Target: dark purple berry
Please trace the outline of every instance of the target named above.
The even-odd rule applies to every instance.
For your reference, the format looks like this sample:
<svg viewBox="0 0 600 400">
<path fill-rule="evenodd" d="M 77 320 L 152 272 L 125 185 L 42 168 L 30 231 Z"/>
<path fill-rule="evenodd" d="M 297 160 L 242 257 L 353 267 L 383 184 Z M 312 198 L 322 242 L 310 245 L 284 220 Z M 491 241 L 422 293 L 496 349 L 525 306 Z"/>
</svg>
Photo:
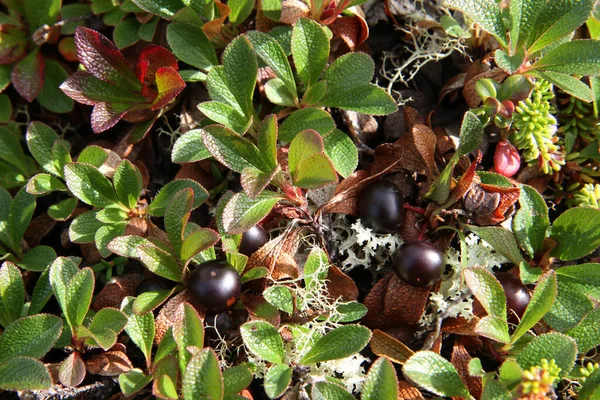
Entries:
<svg viewBox="0 0 600 400">
<path fill-rule="evenodd" d="M 365 226 L 372 229 L 378 233 L 390 233 L 397 232 L 400 228 L 403 218 L 403 197 L 399 190 L 392 182 L 386 181 L 377 181 L 366 186 L 361 193 L 358 200 L 359 211 L 361 220 Z"/>
<path fill-rule="evenodd" d="M 520 317 L 522 317 L 530 301 L 530 294 L 527 288 L 522 283 L 520 279 L 514 275 L 509 273 L 497 273 L 495 276 L 501 284 L 505 292 L 507 300 L 507 308 L 509 311 L 509 319 L 510 321 L 511 310 Z"/>
<path fill-rule="evenodd" d="M 243 254 L 249 257 L 250 256 L 265 244 L 269 241 L 269 236 L 267 232 L 261 225 L 256 225 L 251 228 L 242 234 L 240 245 L 238 249 L 239 253 Z"/>
<path fill-rule="evenodd" d="M 413 241 L 402 244 L 395 253 L 393 261 L 396 273 L 403 281 L 413 286 L 430 286 L 436 283 L 441 277 L 444 271 L 445 265 L 444 257 L 443 253 L 430 243 Z"/>
<path fill-rule="evenodd" d="M 199 265 L 193 270 L 188 279 L 188 291 L 193 304 L 198 308 L 213 313 L 218 313 L 226 310 L 233 306 L 239 298 L 241 283 L 239 275 L 235 269 L 230 264 L 225 261 L 211 260 Z"/>
</svg>

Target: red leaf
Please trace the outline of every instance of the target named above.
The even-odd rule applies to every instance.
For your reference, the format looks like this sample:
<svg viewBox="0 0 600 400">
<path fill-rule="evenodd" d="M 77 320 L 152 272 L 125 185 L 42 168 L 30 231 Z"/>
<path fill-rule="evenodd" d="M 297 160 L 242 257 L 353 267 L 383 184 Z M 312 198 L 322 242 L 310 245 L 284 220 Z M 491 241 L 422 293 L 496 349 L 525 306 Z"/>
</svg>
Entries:
<svg viewBox="0 0 600 400">
<path fill-rule="evenodd" d="M 95 105 L 102 102 L 115 103 L 130 103 L 135 104 L 145 102 L 145 98 L 137 93 L 134 93 L 121 86 L 113 85 L 107 82 L 103 81 L 86 71 L 79 71 L 68 77 L 66 81 L 61 84 L 60 89 L 68 96 L 80 103 L 88 105 Z"/>
<path fill-rule="evenodd" d="M 0 48 L 0 65 L 12 64 L 23 58 L 26 54 L 27 47 L 28 43 L 27 34 L 25 31 L 15 24 L 4 23 L 1 27 L 2 38 L 4 42 Z"/>
<path fill-rule="evenodd" d="M 43 58 L 36 49 L 30 53 L 23 59 L 16 64 L 12 70 L 11 79 L 13 85 L 17 91 L 23 98 L 29 102 L 32 102 L 37 96 L 41 90 L 43 85 L 44 69 L 44 62 Z"/>
<path fill-rule="evenodd" d="M 334 20 L 334 21 L 329 27 L 333 33 L 341 38 L 352 51 L 353 51 L 369 37 L 369 29 L 365 20 L 359 15 L 356 14 L 352 16 L 340 16 Z"/>
<path fill-rule="evenodd" d="M 78 27 L 75 33 L 75 41 L 77 48 L 78 59 L 90 73 L 99 79 L 113 83 L 118 83 L 127 82 L 133 87 L 139 89 L 140 85 L 132 69 L 124 57 L 114 44 L 106 37 L 98 32 L 88 28 L 82 27 Z"/>
<path fill-rule="evenodd" d="M 158 94 L 154 100 L 151 107 L 152 110 L 157 110 L 162 108 L 175 98 L 186 87 L 185 83 L 177 71 L 177 70 L 171 67 L 162 67 L 157 70 L 156 75 L 156 83 L 158 91 Z"/>
<path fill-rule="evenodd" d="M 77 49 L 74 40 L 74 38 L 69 36 L 61 39 L 58 45 L 58 50 L 65 60 L 72 62 L 77 62 L 78 60 L 77 53 Z"/>
<path fill-rule="evenodd" d="M 178 67 L 177 60 L 173 54 L 163 47 L 155 45 L 150 45 L 142 50 L 138 58 L 138 61 L 136 65 L 136 74 L 139 81 L 145 86 L 150 86 L 156 84 L 155 76 L 159 69 L 163 67 L 171 67 L 177 71 Z"/>
<path fill-rule="evenodd" d="M 127 111 L 127 109 L 123 110 L 117 110 L 110 104 L 104 103 L 100 103 L 94 106 L 91 117 L 91 123 L 94 133 L 100 133 L 114 126 L 122 117 Z"/>
</svg>

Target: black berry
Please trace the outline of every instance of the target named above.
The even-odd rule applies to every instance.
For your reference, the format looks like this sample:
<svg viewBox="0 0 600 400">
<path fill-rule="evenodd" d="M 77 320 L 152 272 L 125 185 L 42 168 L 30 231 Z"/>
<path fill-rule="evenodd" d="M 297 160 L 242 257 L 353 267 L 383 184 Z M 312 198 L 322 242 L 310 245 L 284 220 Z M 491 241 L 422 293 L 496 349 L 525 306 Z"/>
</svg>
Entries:
<svg viewBox="0 0 600 400">
<path fill-rule="evenodd" d="M 378 181 L 369 184 L 364 188 L 359 197 L 358 202 L 360 217 L 365 226 L 372 229 L 378 233 L 392 233 L 398 231 L 402 223 L 403 217 L 403 199 L 402 195 L 396 186 L 392 183 L 388 181 Z"/>
<path fill-rule="evenodd" d="M 445 265 L 443 253 L 437 249 L 434 245 L 426 242 L 415 242 L 403 243 L 396 252 L 393 261 L 396 273 L 403 281 L 413 286 L 430 286 L 436 283 L 441 277 L 444 271 Z"/>
<path fill-rule="evenodd" d="M 230 264 L 225 261 L 211 260 L 199 265 L 193 270 L 188 279 L 188 289 L 191 301 L 196 307 L 212 313 L 217 313 L 228 309 L 235 304 L 239 297 L 241 283 L 239 275 L 235 269 Z"/>
<path fill-rule="evenodd" d="M 511 320 L 511 310 L 520 317 L 522 317 L 530 301 L 530 294 L 527 288 L 522 283 L 518 277 L 509 273 L 497 273 L 495 276 L 501 284 L 505 292 L 507 300 L 507 308 L 509 311 L 509 320 Z M 512 322 L 514 322 L 514 315 Z"/>
<path fill-rule="evenodd" d="M 267 232 L 261 225 L 256 225 L 251 228 L 242 234 L 240 245 L 238 251 L 238 252 L 247 256 L 251 256 L 255 252 L 261 247 L 268 242 L 269 236 Z"/>
</svg>

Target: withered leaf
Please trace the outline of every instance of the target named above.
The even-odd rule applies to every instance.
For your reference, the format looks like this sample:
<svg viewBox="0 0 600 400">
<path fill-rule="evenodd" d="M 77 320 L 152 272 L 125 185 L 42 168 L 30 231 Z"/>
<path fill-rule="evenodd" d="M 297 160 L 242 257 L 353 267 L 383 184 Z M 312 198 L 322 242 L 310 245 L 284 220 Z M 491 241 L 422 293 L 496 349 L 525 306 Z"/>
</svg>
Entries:
<svg viewBox="0 0 600 400">
<path fill-rule="evenodd" d="M 475 317 L 470 320 L 460 317 L 456 317 L 454 318 L 449 318 L 445 319 L 442 325 L 441 331 L 445 333 L 452 333 L 460 335 L 471 336 L 479 336 L 475 332 L 475 328 L 480 318 Z M 483 313 L 485 314 L 485 310 Z"/>
<path fill-rule="evenodd" d="M 178 316 L 182 309 L 180 306 L 183 302 L 189 301 L 189 295 L 186 289 L 185 291 L 179 293 L 166 302 L 160 310 L 156 318 L 155 327 L 156 325 L 155 343 L 160 343 L 160 342 L 169 328 L 173 326 L 180 317 Z M 199 315 L 202 320 L 204 319 L 204 313 L 199 312 Z"/>
<path fill-rule="evenodd" d="M 334 265 L 330 265 L 328 271 L 327 280 L 326 284 L 329 297 L 334 300 L 339 298 L 343 301 L 348 302 L 356 300 L 359 294 L 358 289 L 353 279 L 351 278 Z"/>
<path fill-rule="evenodd" d="M 86 368 L 81 356 L 76 350 L 64 360 L 61 364 L 59 368 L 58 376 L 60 383 L 64 386 L 69 387 L 73 387 L 77 386 L 82 382 L 85 377 L 86 373 Z"/>
<path fill-rule="evenodd" d="M 230 14 L 230 7 L 218 0 L 214 0 L 214 4 L 219 13 L 219 17 L 205 23 L 202 27 L 203 32 L 206 36 L 211 41 L 216 38 L 221 34 L 222 27 L 225 20 Z"/>
<path fill-rule="evenodd" d="M 265 320 L 275 326 L 279 326 L 281 319 L 278 309 L 267 302 L 262 295 L 256 295 L 249 293 L 244 293 L 241 297 L 242 302 L 248 311 L 251 320 Z"/>
<path fill-rule="evenodd" d="M 334 20 L 334 22 L 328 26 L 335 36 L 339 36 L 341 38 L 351 51 L 353 51 L 369 37 L 369 29 L 367 23 L 360 15 L 355 14 L 352 16 L 340 16 Z"/>
<path fill-rule="evenodd" d="M 419 390 L 407 382 L 405 381 L 399 381 L 398 386 L 399 392 L 398 399 L 409 400 L 424 400 L 424 398 Z"/>
<path fill-rule="evenodd" d="M 297 278 L 299 274 L 298 267 L 294 259 L 300 240 L 300 229 L 292 229 L 269 241 L 253 254 L 249 259 L 245 269 L 244 273 L 255 267 L 264 267 L 268 269 L 274 279 L 293 278 Z"/>
<path fill-rule="evenodd" d="M 374 329 L 370 344 L 371 348 L 374 353 L 379 356 L 387 356 L 392 361 L 399 364 L 404 364 L 408 358 L 415 353 L 403 343 L 395 338 L 380 330 Z"/>
<path fill-rule="evenodd" d="M 462 380 L 467 386 L 471 394 L 477 399 L 481 397 L 482 387 L 482 377 L 470 376 L 468 364 L 472 358 L 467 351 L 463 344 L 459 341 L 455 341 L 450 361 L 454 366 L 460 375 Z"/>
<path fill-rule="evenodd" d="M 400 325 L 416 325 L 425 309 L 431 288 L 427 287 L 413 287 L 401 281 L 395 273 L 391 272 L 375 284 L 363 302 L 368 309 L 368 311 L 362 321 L 367 327 L 374 328 L 385 329 Z"/>
<path fill-rule="evenodd" d="M 125 353 L 120 351 L 109 351 L 100 354 L 94 355 L 85 362 L 87 371 L 92 374 L 106 376 L 116 376 L 126 372 L 134 367 Z"/>
<path fill-rule="evenodd" d="M 134 296 L 136 288 L 143 278 L 142 275 L 126 274 L 122 275 L 116 276 L 109 281 L 100 291 L 96 296 L 92 305 L 93 310 L 98 311 L 103 308 L 109 307 L 114 308 L 119 308 L 123 299 L 128 296 Z"/>
<path fill-rule="evenodd" d="M 476 92 L 475 89 L 475 85 L 479 79 L 489 78 L 501 82 L 507 76 L 506 72 L 499 68 L 494 68 L 494 69 L 477 74 L 474 76 L 470 75 L 475 72 L 472 70 L 468 71 L 465 79 L 465 83 L 462 92 L 465 99 L 469 108 L 476 108 L 480 104 L 482 100 Z"/>
</svg>

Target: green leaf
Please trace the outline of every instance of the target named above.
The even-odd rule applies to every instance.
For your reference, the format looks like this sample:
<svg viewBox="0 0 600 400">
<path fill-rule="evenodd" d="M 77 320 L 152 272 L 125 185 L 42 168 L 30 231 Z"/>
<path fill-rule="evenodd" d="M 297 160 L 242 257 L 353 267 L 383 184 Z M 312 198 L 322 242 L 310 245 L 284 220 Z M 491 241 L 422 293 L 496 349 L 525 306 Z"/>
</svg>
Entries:
<svg viewBox="0 0 600 400">
<path fill-rule="evenodd" d="M 509 400 L 513 399 L 512 395 L 506 387 L 502 384 L 494 380 L 489 379 L 484 381 L 483 389 L 481 399 L 484 400 Z"/>
<path fill-rule="evenodd" d="M 112 224 L 126 221 L 128 218 L 128 213 L 121 209 L 117 208 L 109 207 L 111 208 L 106 208 L 101 210 L 96 213 L 96 218 L 101 222 L 108 224 Z"/>
<path fill-rule="evenodd" d="M 315 155 L 324 153 L 324 145 L 322 137 L 315 130 L 308 129 L 297 134 L 290 144 L 288 154 L 288 164 L 290 173 L 293 179 L 296 174 L 298 166 L 307 159 Z"/>
<path fill-rule="evenodd" d="M 527 308 L 519 324 L 511 336 L 511 343 L 514 343 L 538 322 L 542 319 L 545 314 L 549 311 L 556 298 L 557 290 L 557 283 L 555 271 L 549 271 L 540 278 L 527 307 Z"/>
<path fill-rule="evenodd" d="M 361 303 L 355 301 L 355 302 L 342 303 L 337 306 L 336 311 L 340 316 L 333 315 L 330 317 L 333 322 L 351 322 L 356 321 L 362 318 L 366 314 L 368 310 L 366 306 Z"/>
<path fill-rule="evenodd" d="M 94 241 L 96 232 L 105 225 L 96 218 L 97 212 L 95 211 L 89 211 L 77 216 L 72 222 L 69 228 L 69 237 L 72 242 L 77 243 L 88 243 Z"/>
<path fill-rule="evenodd" d="M 73 333 L 75 333 L 75 328 L 81 326 L 90 306 L 94 288 L 94 275 L 92 269 L 88 267 L 81 270 L 70 279 L 66 288 L 66 295 L 64 301 L 65 308 L 62 309 Z M 52 278 L 53 274 L 51 269 L 51 284 L 54 286 Z M 60 296 L 55 290 L 55 297 Z"/>
<path fill-rule="evenodd" d="M 600 231 L 597 226 L 600 226 L 600 210 L 586 207 L 576 207 L 566 211 L 555 220 L 552 226 L 550 235 L 557 243 L 551 254 L 565 261 L 574 260 L 586 256 L 596 249 L 600 244 Z"/>
<path fill-rule="evenodd" d="M 101 168 L 114 153 L 112 153 L 108 150 L 95 145 L 91 145 L 84 148 L 79 155 L 77 159 L 78 162 L 92 164 L 97 168 Z M 110 164 L 114 163 L 111 159 Z"/>
<path fill-rule="evenodd" d="M 8 247 L 12 248 L 14 247 L 12 241 L 10 233 L 9 222 L 9 212 L 10 206 L 12 202 L 12 198 L 10 194 L 7 190 L 0 186 L 0 241 Z"/>
<path fill-rule="evenodd" d="M 141 25 L 139 21 L 134 17 L 130 17 L 122 20 L 116 25 L 113 31 L 113 40 L 116 46 L 120 49 L 130 46 L 138 42 L 140 38 L 139 39 L 138 31 Z"/>
<path fill-rule="evenodd" d="M 16 357 L 8 360 L 0 364 L 0 389 L 16 391 L 21 390 L 38 390 L 47 389 L 52 386 L 52 379 L 46 366 L 39 361 L 31 358 L 23 357 Z"/>
<path fill-rule="evenodd" d="M 250 15 L 253 9 L 255 4 L 255 0 L 239 0 L 241 1 L 232 2 L 229 4 L 230 10 L 229 19 L 233 26 L 237 26 L 246 20 Z"/>
<path fill-rule="evenodd" d="M 247 387 L 252 383 L 253 375 L 249 368 L 243 365 L 237 365 L 228 368 L 223 371 L 224 393 L 226 396 L 235 394 L 240 392 Z"/>
<path fill-rule="evenodd" d="M 12 114 L 12 105 L 10 99 L 8 95 L 2 93 L 0 96 L 0 123 L 6 123 L 10 121 Z M 2 87 L 2 83 L 0 81 L 0 88 Z M 1 73 L 1 67 L 4 66 L 0 66 L 0 75 Z M 1 81 L 1 76 L 0 79 Z"/>
<path fill-rule="evenodd" d="M 53 219 L 59 221 L 64 221 L 70 218 L 74 211 L 77 205 L 78 201 L 76 198 L 68 198 L 57 203 L 52 205 L 48 208 L 48 215 Z"/>
<path fill-rule="evenodd" d="M 42 271 L 46 270 L 49 265 L 56 259 L 57 255 L 53 248 L 48 246 L 41 245 L 35 247 L 30 250 L 23 256 L 18 264 L 19 267 L 30 271 Z"/>
<path fill-rule="evenodd" d="M 175 257 L 153 245 L 141 245 L 137 247 L 137 253 L 140 260 L 148 269 L 157 275 L 173 281 L 180 282 L 182 281 L 182 271 Z"/>
<path fill-rule="evenodd" d="M 270 399 L 275 399 L 280 397 L 287 389 L 291 382 L 292 372 L 292 368 L 287 365 L 281 364 L 270 367 L 266 373 L 264 379 L 264 386 L 265 392 Z"/>
<path fill-rule="evenodd" d="M 511 0 L 509 7 L 511 20 L 510 33 L 511 49 L 514 54 L 519 49 L 520 49 L 528 42 L 528 38 L 533 26 L 532 21 L 536 21 L 535 20 L 547 1 L 545 0 Z"/>
<path fill-rule="evenodd" d="M 241 173 L 245 167 L 252 166 L 264 171 L 270 170 L 263 160 L 258 148 L 248 140 L 242 137 L 230 130 L 220 125 L 212 125 L 202 129 L 202 139 L 205 146 L 217 160 L 229 168 L 237 172 Z"/>
<path fill-rule="evenodd" d="M 165 210 L 173 195 L 185 188 L 191 188 L 194 192 L 194 198 L 193 209 L 194 209 L 201 205 L 209 196 L 207 191 L 196 181 L 189 179 L 178 179 L 168 183 L 163 187 L 147 209 L 147 212 L 153 216 L 159 217 L 164 216 Z"/>
<path fill-rule="evenodd" d="M 183 242 L 181 249 L 181 259 L 186 261 L 203 251 L 209 248 L 217 243 L 220 237 L 219 237 L 218 233 L 211 229 L 207 228 L 201 228 L 188 235 Z"/>
<path fill-rule="evenodd" d="M 112 240 L 107 247 L 112 252 L 121 256 L 131 258 L 138 258 L 137 247 L 143 245 L 152 245 L 154 244 L 147 239 L 139 236 L 131 235 L 127 235 L 118 237 Z"/>
<path fill-rule="evenodd" d="M 292 314 L 294 309 L 293 296 L 291 291 L 288 287 L 279 285 L 275 285 L 268 288 L 262 293 L 266 301 L 277 308 L 289 314 Z"/>
<path fill-rule="evenodd" d="M 0 158 L 10 164 L 15 166 L 21 173 L 28 175 L 27 163 L 18 137 L 6 127 L 0 126 Z"/>
<path fill-rule="evenodd" d="M 343 132 L 337 129 L 323 138 L 324 148 L 325 153 L 331 161 L 336 170 L 344 179 L 354 172 L 358 164 L 358 151 L 356 146 L 350 137 Z"/>
<path fill-rule="evenodd" d="M 104 328 L 109 329 L 113 331 L 117 334 L 121 332 L 127 323 L 128 320 L 126 315 L 122 312 L 116 309 L 108 307 L 105 307 L 97 312 L 94 317 L 89 327 L 93 332 L 98 328 Z"/>
<path fill-rule="evenodd" d="M 263 0 L 260 4 L 261 10 L 264 15 L 269 19 L 275 21 L 279 21 L 280 18 L 282 5 L 280 0 Z"/>
<path fill-rule="evenodd" d="M 600 344 L 600 332 L 598 328 L 600 325 L 600 309 L 593 309 L 572 329 L 571 329 L 565 333 L 573 338 L 574 338 L 577 344 L 578 352 L 581 354 L 585 354 L 596 347 Z"/>
<path fill-rule="evenodd" d="M 268 65 L 283 83 L 288 92 L 292 97 L 292 105 L 296 103 L 297 99 L 297 90 L 293 72 L 286 55 L 283 49 L 276 39 L 269 35 L 258 31 L 249 31 L 246 35 L 250 41 L 257 55 L 264 63 Z"/>
<path fill-rule="evenodd" d="M 151 375 L 146 376 L 140 369 L 135 368 L 128 371 L 124 373 L 119 375 L 119 385 L 121 390 L 125 396 L 130 396 L 137 392 L 141 390 L 146 386 L 153 380 Z"/>
<path fill-rule="evenodd" d="M 330 49 L 329 39 L 326 33 L 320 24 L 312 20 L 304 18 L 300 18 L 294 26 L 292 33 L 292 42 L 291 40 L 292 55 L 297 72 L 301 80 L 307 88 L 315 84 L 318 80 L 326 65 Z"/>
<path fill-rule="evenodd" d="M 457 158 L 473 151 L 479 147 L 484 137 L 484 127 L 479 118 L 472 112 L 468 110 L 465 114 L 462 121 L 460 132 L 460 143 L 455 156 Z"/>
<path fill-rule="evenodd" d="M 77 264 L 69 258 L 63 257 L 59 257 L 51 264 L 49 272 L 49 279 L 56 298 L 63 312 L 67 309 L 67 288 L 70 281 L 79 271 Z"/>
<path fill-rule="evenodd" d="M 69 76 L 68 72 L 58 62 L 49 59 L 45 59 L 44 64 L 44 84 L 40 92 L 36 98 L 41 105 L 48 110 L 55 113 L 67 113 L 73 110 L 74 104 L 74 100 L 67 96 L 59 87 Z"/>
<path fill-rule="evenodd" d="M 506 343 L 510 342 L 510 338 L 507 321 L 497 316 L 489 315 L 480 319 L 477 324 L 475 328 L 475 332 L 480 335 L 497 341 L 502 343 Z"/>
<path fill-rule="evenodd" d="M 521 367 L 517 361 L 511 358 L 510 358 L 503 362 L 499 369 L 499 377 L 501 382 L 510 387 L 519 383 L 522 379 L 523 371 Z"/>
<path fill-rule="evenodd" d="M 45 195 L 50 193 L 54 191 L 66 191 L 67 189 L 65 185 L 59 180 L 55 177 L 49 174 L 45 173 L 42 173 L 34 175 L 27 184 L 26 189 L 27 192 L 33 195 Z"/>
<path fill-rule="evenodd" d="M 513 218 L 512 229 L 519 243 L 531 258 L 542 248 L 542 246 L 548 229 L 550 225 L 548 214 L 548 208 L 545 201 L 537 190 L 527 185 L 522 185 L 519 200 L 520 208 Z"/>
<path fill-rule="evenodd" d="M 253 106 L 252 99 L 256 83 L 258 67 L 255 54 L 247 37 L 242 34 L 233 40 L 227 47 L 224 52 L 222 57 L 223 65 L 212 68 L 207 77 L 207 88 L 211 99 L 225 103 L 231 106 L 244 116 L 247 121 L 251 120 L 253 112 Z"/>
<path fill-rule="evenodd" d="M 149 312 L 154 310 L 167 300 L 173 293 L 174 289 L 169 290 L 162 290 L 145 292 L 141 294 L 136 297 L 133 303 L 133 312 L 138 315 L 143 315 Z"/>
<path fill-rule="evenodd" d="M 314 364 L 320 362 L 344 358 L 348 357 L 362 350 L 367 344 L 371 337 L 371 332 L 368 328 L 358 325 L 346 325 L 337 328 L 331 331 L 316 341 L 310 350 L 305 354 L 300 363 L 304 365 Z"/>
<path fill-rule="evenodd" d="M 22 311 L 25 299 L 25 292 L 24 283 L 19 269 L 11 262 L 5 261 L 0 269 L 0 325 L 6 327 L 21 316 Z"/>
<path fill-rule="evenodd" d="M 264 360 L 276 364 L 282 364 L 284 361 L 284 352 L 283 341 L 277 329 L 272 325 L 265 321 L 258 320 L 245 323 L 241 326 L 240 330 L 244 344 L 250 352 Z"/>
<path fill-rule="evenodd" d="M 52 288 L 50 284 L 49 278 L 49 274 L 50 268 L 47 268 L 38 278 L 32 295 L 30 304 L 28 310 L 28 315 L 33 315 L 39 313 L 44 307 L 53 294 Z"/>
<path fill-rule="evenodd" d="M 578 394 L 578 400 L 597 400 L 600 395 L 600 370 L 596 369 L 594 373 L 587 377 L 584 383 L 582 384 L 581 389 Z"/>
<path fill-rule="evenodd" d="M 356 398 L 349 393 L 341 386 L 335 383 L 324 381 L 314 383 L 311 392 L 311 400 L 352 400 Z"/>
<path fill-rule="evenodd" d="M 257 147 L 265 163 L 269 168 L 269 169 L 274 171 L 278 164 L 277 155 L 277 119 L 275 115 L 271 114 L 263 119 L 257 138 Z"/>
<path fill-rule="evenodd" d="M 159 16 L 165 19 L 170 19 L 178 11 L 184 7 L 182 0 L 132 0 L 135 5 L 148 12 Z"/>
<path fill-rule="evenodd" d="M 5 329 L 0 339 L 0 364 L 11 358 L 20 357 L 28 357 L 39 359 L 43 357 L 54 345 L 61 333 L 62 329 L 62 321 L 59 317 L 47 314 L 38 314 L 31 316 L 25 317 L 15 321 Z"/>
<path fill-rule="evenodd" d="M 179 351 L 179 364 L 182 375 L 185 375 L 187 365 L 193 355 L 187 350 L 191 346 L 202 348 L 204 341 L 204 331 L 203 324 L 196 310 L 189 304 L 185 302 L 179 307 L 182 307 L 181 318 L 176 321 L 173 327 L 173 335 Z"/>
<path fill-rule="evenodd" d="M 533 338 L 521 353 L 518 355 L 517 360 L 522 369 L 525 370 L 535 366 L 539 366 L 544 358 L 549 361 L 553 359 L 557 366 L 561 368 L 560 375 L 562 377 L 566 376 L 572 369 L 574 365 L 577 352 L 577 345 L 573 339 L 563 334 L 551 332 Z"/>
<path fill-rule="evenodd" d="M 53 129 L 41 122 L 32 122 L 28 127 L 26 138 L 28 147 L 32 155 L 41 167 L 45 171 L 56 176 L 62 176 L 62 171 L 57 170 L 52 158 L 52 146 L 56 140 L 60 139 Z"/>
<path fill-rule="evenodd" d="M 514 234 L 510 231 L 501 227 L 481 227 L 470 225 L 466 227 L 473 232 L 483 240 L 490 244 L 494 249 L 496 251 L 510 260 L 513 264 L 518 265 L 522 261 L 524 261 L 516 241 Z"/>
<path fill-rule="evenodd" d="M 279 132 L 280 139 L 285 142 L 291 142 L 299 132 L 309 129 L 311 129 L 317 132 L 322 136 L 326 136 L 334 130 L 336 126 L 334 121 L 329 113 L 322 109 L 309 107 L 297 110 L 291 113 L 285 120 L 280 127 Z"/>
<path fill-rule="evenodd" d="M 29 23 L 30 30 L 32 33 L 36 31 L 36 29 L 44 25 L 52 25 L 57 22 L 62 3 L 62 0 L 24 0 L 23 4 L 26 18 Z"/>
<path fill-rule="evenodd" d="M 111 253 L 108 248 L 108 244 L 115 238 L 121 236 L 125 234 L 127 224 L 125 222 L 102 226 L 98 229 L 94 236 L 94 240 L 99 253 L 103 257 L 108 257 Z"/>
<path fill-rule="evenodd" d="M 600 57 L 597 55 L 600 51 L 600 41 L 594 40 L 575 40 L 563 44 L 549 51 L 540 59 L 530 67 L 535 70 L 550 71 L 575 75 L 582 75 L 587 76 L 600 74 Z"/>
<path fill-rule="evenodd" d="M 219 65 L 214 47 L 203 31 L 201 27 L 193 24 L 178 22 L 171 22 L 167 28 L 167 40 L 171 49 L 177 58 L 190 65 L 202 70 L 209 70 L 214 66 Z"/>
<path fill-rule="evenodd" d="M 269 272 L 267 268 L 261 267 L 255 267 L 246 272 L 241 278 L 242 284 L 252 280 L 263 278 L 267 276 Z"/>
<path fill-rule="evenodd" d="M 593 9 L 595 2 L 594 0 L 583 0 L 579 1 L 567 0 L 561 0 L 557 1 L 548 1 L 540 11 L 536 10 L 535 18 L 529 20 L 527 23 L 530 27 L 530 32 L 526 40 L 525 45 L 529 54 L 533 54 L 541 50 L 547 46 L 557 42 L 571 34 L 588 19 Z"/>
<path fill-rule="evenodd" d="M 223 225 L 225 232 L 233 234 L 242 233 L 259 222 L 269 213 L 276 203 L 284 197 L 275 192 L 268 191 L 264 191 L 253 199 L 249 198 L 244 192 L 237 193 L 229 200 L 224 209 L 223 214 Z"/>
<path fill-rule="evenodd" d="M 70 191 L 78 198 L 85 203 L 97 207 L 106 207 L 118 203 L 117 196 L 111 183 L 97 168 L 90 164 L 82 163 L 70 163 L 66 165 L 64 170 L 66 183 Z"/>
<path fill-rule="evenodd" d="M 507 46 L 506 33 L 506 27 L 503 20 L 500 7 L 493 2 L 486 0 L 446 0 L 443 4 L 444 6 L 461 11 L 471 19 L 484 30 L 490 33 L 500 44 L 503 48 Z"/>
<path fill-rule="evenodd" d="M 202 141 L 202 129 L 195 129 L 187 132 L 178 138 L 175 143 L 171 155 L 171 160 L 175 163 L 183 163 L 199 161 L 211 157 L 211 153 L 207 150 Z"/>
<path fill-rule="evenodd" d="M 115 171 L 113 179 L 115 189 L 118 199 L 126 206 L 130 209 L 134 209 L 137 205 L 137 201 L 143 189 L 143 182 L 141 172 L 128 160 L 123 160 L 119 165 Z"/>
<path fill-rule="evenodd" d="M 235 108 L 222 102 L 214 101 L 209 101 L 198 104 L 197 108 L 211 120 L 221 124 L 239 134 L 243 134 L 249 128 L 251 121 Z"/>
<path fill-rule="evenodd" d="M 502 320 L 506 320 L 507 316 L 506 301 L 506 296 L 500 282 L 495 278 L 491 272 L 481 267 L 475 267 L 462 270 L 463 276 L 467 285 L 489 315 L 498 317 Z"/>
<path fill-rule="evenodd" d="M 302 102 L 300 103 L 304 106 L 310 106 L 318 104 L 320 100 L 324 97 L 327 91 L 327 82 L 323 80 L 318 82 L 312 86 L 306 91 L 302 97 Z"/>
<path fill-rule="evenodd" d="M 165 227 L 169 240 L 170 245 L 173 247 L 175 256 L 179 257 L 181 254 L 181 249 L 183 241 L 183 234 L 192 209 L 193 201 L 193 191 L 188 188 L 187 189 L 183 189 L 175 194 L 169 203 L 166 210 L 164 220 Z"/>
<path fill-rule="evenodd" d="M 466 388 L 454 366 L 448 361 L 439 355 L 431 351 L 418 351 L 407 360 L 403 367 L 403 374 L 412 381 L 429 391 L 441 396 L 471 398 L 468 389 Z"/>
<path fill-rule="evenodd" d="M 388 398 L 390 399 L 394 399 L 398 398 L 398 381 L 394 367 L 389 359 L 385 357 L 379 357 L 372 365 L 365 379 L 361 400 L 375 400 Z"/>
<path fill-rule="evenodd" d="M 514 74 L 520 67 L 523 63 L 525 59 L 525 54 L 522 50 L 512 56 L 511 56 L 499 49 L 494 52 L 494 59 L 497 65 L 507 73 L 510 74 Z"/>
<path fill-rule="evenodd" d="M 131 339 L 140 349 L 144 355 L 148 364 L 149 364 L 152 356 L 152 347 L 155 335 L 155 322 L 153 313 L 150 312 L 143 315 L 138 315 L 133 312 L 134 300 L 130 297 L 126 297 L 121 304 L 121 311 L 127 316 L 127 322 L 124 329 L 127 334 Z"/>
<path fill-rule="evenodd" d="M 36 206 L 35 197 L 27 192 L 24 187 L 17 192 L 10 205 L 8 217 L 8 224 L 10 235 L 13 245 L 13 249 L 19 254 L 21 253 L 20 246 L 24 235 L 30 223 Z"/>
<path fill-rule="evenodd" d="M 548 312 L 544 317 L 544 321 L 556 331 L 563 332 L 575 327 L 584 317 L 588 312 L 594 309 L 594 305 L 592 301 L 581 287 L 582 286 L 569 282 L 562 282 L 558 275 L 558 291 L 556 299 Z"/>
<path fill-rule="evenodd" d="M 293 107 L 297 105 L 294 95 L 290 93 L 284 82 L 280 78 L 275 78 L 270 80 L 266 83 L 264 87 L 265 93 L 267 97 L 270 102 L 277 105 L 284 106 Z"/>
<path fill-rule="evenodd" d="M 184 400 L 194 400 L 198 399 L 215 400 L 219 400 L 223 398 L 224 387 L 222 375 L 219 366 L 217 357 L 213 350 L 209 348 L 205 348 L 192 357 L 186 369 L 185 375 L 183 377 L 182 392 Z"/>
<path fill-rule="evenodd" d="M 397 106 L 393 98 L 383 89 L 373 84 L 365 84 L 358 86 L 350 86 L 350 84 L 343 86 L 334 86 L 328 82 L 327 91 L 326 96 L 318 103 L 323 106 L 333 107 L 371 115 L 387 115 L 397 111 Z M 336 60 L 330 69 L 334 66 L 337 61 L 346 56 L 342 56 Z"/>
<path fill-rule="evenodd" d="M 325 154 L 315 154 L 303 160 L 297 165 L 296 172 L 293 176 L 294 185 L 300 187 L 310 189 L 318 188 L 337 181 L 337 176 L 333 165 L 330 159 Z"/>
</svg>

